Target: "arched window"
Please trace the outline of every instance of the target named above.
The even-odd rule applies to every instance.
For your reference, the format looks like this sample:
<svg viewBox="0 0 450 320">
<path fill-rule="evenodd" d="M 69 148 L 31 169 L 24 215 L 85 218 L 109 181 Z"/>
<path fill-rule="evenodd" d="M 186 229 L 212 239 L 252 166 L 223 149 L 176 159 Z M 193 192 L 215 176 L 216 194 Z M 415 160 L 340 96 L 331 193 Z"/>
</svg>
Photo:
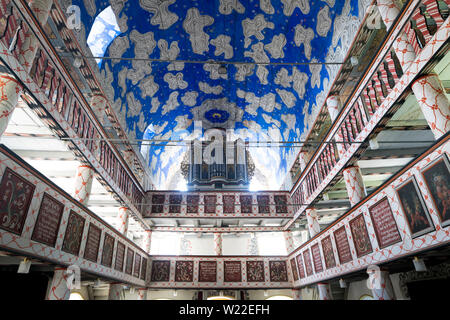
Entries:
<svg viewBox="0 0 450 320">
<path fill-rule="evenodd" d="M 276 296 L 272 296 L 266 299 L 267 300 L 293 300 L 293 298 L 288 296 L 282 295 L 274 295 Z"/>
<path fill-rule="evenodd" d="M 80 293 L 76 292 L 72 292 L 70 295 L 69 300 L 84 300 L 83 296 Z"/>
</svg>

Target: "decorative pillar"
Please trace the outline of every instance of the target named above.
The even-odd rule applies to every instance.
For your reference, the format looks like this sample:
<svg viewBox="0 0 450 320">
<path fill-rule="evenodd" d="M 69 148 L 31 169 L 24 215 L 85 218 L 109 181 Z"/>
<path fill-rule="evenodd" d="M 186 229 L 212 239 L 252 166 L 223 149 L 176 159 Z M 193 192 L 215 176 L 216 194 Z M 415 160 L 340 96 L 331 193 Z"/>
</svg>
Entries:
<svg viewBox="0 0 450 320">
<path fill-rule="evenodd" d="M 392 46 L 400 63 L 402 67 L 403 71 L 407 70 L 416 58 L 416 55 L 413 47 L 408 40 L 407 34 L 402 30 L 398 35 L 394 42 Z M 381 17 L 387 28 L 388 31 L 391 28 L 394 21 L 400 13 L 400 9 L 396 6 L 395 0 L 377 0 L 378 7 Z"/>
<path fill-rule="evenodd" d="M 150 230 L 145 230 L 144 237 L 144 239 L 143 248 L 146 253 L 150 254 L 151 249 L 151 245 L 152 231 Z"/>
<path fill-rule="evenodd" d="M 257 255 L 259 254 L 257 238 L 255 233 L 253 231 L 250 235 L 249 253 L 249 255 Z"/>
<path fill-rule="evenodd" d="M 307 152 L 305 151 L 301 151 L 299 154 L 299 158 L 300 168 L 302 172 L 304 170 L 306 166 L 308 161 L 307 156 Z"/>
<path fill-rule="evenodd" d="M 222 234 L 220 233 L 214 233 L 214 249 L 215 253 L 217 256 L 221 256 L 222 254 Z"/>
<path fill-rule="evenodd" d="M 294 244 L 293 233 L 290 231 L 284 231 L 283 234 L 285 239 L 287 254 L 291 254 L 290 253 L 294 248 Z"/>
<path fill-rule="evenodd" d="M 16 107 L 22 88 L 18 81 L 8 73 L 0 73 L 0 137 L 5 132 L 14 109 Z"/>
<path fill-rule="evenodd" d="M 374 300 L 395 300 L 395 296 L 391 280 L 388 271 L 381 270 L 378 268 L 368 268 L 367 272 L 369 275 L 369 286 L 371 289 Z"/>
<path fill-rule="evenodd" d="M 138 289 L 137 290 L 137 300 L 147 300 L 147 288 L 140 288 Z"/>
<path fill-rule="evenodd" d="M 327 283 L 319 283 L 317 285 L 319 296 L 319 300 L 333 300 L 332 294 L 331 292 L 330 285 Z"/>
<path fill-rule="evenodd" d="M 128 231 L 128 225 L 129 215 L 128 208 L 124 207 L 120 207 L 119 210 L 118 217 L 119 221 L 118 228 L 117 228 L 119 232 L 126 236 Z"/>
<path fill-rule="evenodd" d="M 54 274 L 48 289 L 46 300 L 69 300 L 70 296 L 70 290 L 67 282 L 68 276 L 66 268 L 54 268 Z"/>
<path fill-rule="evenodd" d="M 308 229 L 311 238 L 312 238 L 317 234 L 320 232 L 320 226 L 318 220 L 318 215 L 316 210 L 314 209 L 306 209 L 306 214 Z"/>
<path fill-rule="evenodd" d="M 328 97 L 328 99 L 326 101 L 327 108 L 330 115 L 331 121 L 334 122 L 337 117 L 342 106 L 340 100 L 339 96 L 335 95 Z"/>
<path fill-rule="evenodd" d="M 436 139 L 437 140 L 450 130 L 450 103 L 444 91 L 442 83 L 437 74 L 428 74 L 417 79 L 412 85 L 412 89 L 424 116 L 428 123 Z"/>
<path fill-rule="evenodd" d="M 108 300 L 123 300 L 123 284 L 121 283 L 116 283 L 116 282 L 110 284 L 109 292 L 108 296 Z"/>
<path fill-rule="evenodd" d="M 294 289 L 293 288 L 292 293 L 293 300 L 301 300 L 301 298 L 300 289 Z"/>
<path fill-rule="evenodd" d="M 75 179 L 75 183 L 74 198 L 81 203 L 86 205 L 89 199 L 91 193 L 93 180 L 94 172 L 93 168 L 87 165 L 78 165 L 77 171 Z"/>
<path fill-rule="evenodd" d="M 359 202 L 366 196 L 366 192 L 362 177 L 361 172 L 358 166 L 353 166 L 345 168 L 343 172 L 344 180 L 346 187 L 350 203 L 352 207 Z"/>
</svg>

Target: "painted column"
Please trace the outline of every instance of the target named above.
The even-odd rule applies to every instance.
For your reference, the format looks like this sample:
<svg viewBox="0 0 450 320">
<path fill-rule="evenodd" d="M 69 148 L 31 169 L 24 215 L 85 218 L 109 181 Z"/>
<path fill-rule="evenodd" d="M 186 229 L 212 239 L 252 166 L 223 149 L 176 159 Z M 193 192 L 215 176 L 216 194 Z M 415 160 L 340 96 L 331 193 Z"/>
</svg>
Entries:
<svg viewBox="0 0 450 320">
<path fill-rule="evenodd" d="M 291 254 L 290 253 L 294 248 L 294 242 L 293 233 L 290 231 L 284 231 L 283 234 L 285 239 L 287 254 Z"/>
<path fill-rule="evenodd" d="M 293 300 L 301 300 L 301 298 L 300 289 L 294 289 L 293 288 L 292 293 Z"/>
<path fill-rule="evenodd" d="M 344 180 L 346 187 L 350 203 L 352 207 L 359 202 L 366 196 L 366 192 L 361 173 L 360 168 L 356 166 L 346 167 L 343 172 Z"/>
<path fill-rule="evenodd" d="M 445 94 L 444 87 L 436 74 L 429 74 L 421 77 L 413 83 L 412 88 L 424 115 L 436 139 L 438 139 L 448 131 L 450 127 L 450 103 Z M 405 32 L 400 32 L 398 39 L 394 42 L 393 47 L 399 60 L 404 72 L 407 70 L 416 57 L 413 47 L 409 42 Z M 383 20 L 388 28 L 390 28 L 394 19 L 397 17 L 400 11 L 395 5 L 394 0 L 378 0 L 378 6 Z"/>
<path fill-rule="evenodd" d="M 327 283 L 319 283 L 317 285 L 319 296 L 319 300 L 333 300 L 332 294 L 331 292 L 330 285 Z"/>
<path fill-rule="evenodd" d="M 144 237 L 144 239 L 143 248 L 146 253 L 150 254 L 151 249 L 151 245 L 152 231 L 150 230 L 145 230 Z"/>
<path fill-rule="evenodd" d="M 342 106 L 338 95 L 334 95 L 327 98 L 326 103 L 330 117 L 332 122 L 334 122 L 337 117 Z"/>
<path fill-rule="evenodd" d="M 407 70 L 416 58 L 416 55 L 413 47 L 409 41 L 407 34 L 403 31 L 401 31 L 392 46 L 400 63 L 402 67 L 403 71 Z M 400 9 L 396 6 L 395 0 L 377 0 L 378 8 L 382 19 L 386 26 L 388 31 L 391 28 L 393 23 L 397 17 L 400 13 Z"/>
<path fill-rule="evenodd" d="M 412 88 L 423 114 L 429 125 L 436 139 L 440 138 L 450 130 L 450 103 L 444 91 L 442 83 L 437 74 L 428 74 L 419 78 L 412 84 Z"/>
<path fill-rule="evenodd" d="M 301 171 L 303 171 L 304 170 L 306 166 L 308 161 L 307 152 L 305 151 L 301 151 L 299 154 L 299 160 Z"/>
<path fill-rule="evenodd" d="M 214 249 L 215 253 L 217 256 L 221 256 L 222 254 L 222 247 L 223 249 L 222 242 L 222 234 L 220 233 L 214 233 Z"/>
<path fill-rule="evenodd" d="M 123 284 L 114 282 L 116 283 L 112 283 L 111 282 L 108 296 L 108 300 L 123 300 Z"/>
<path fill-rule="evenodd" d="M 69 275 L 66 273 L 67 269 L 65 268 L 55 268 L 53 277 L 50 282 L 47 294 L 46 300 L 69 300 L 70 296 L 70 290 L 67 281 Z"/>
<path fill-rule="evenodd" d="M 320 232 L 320 226 L 318 220 L 318 214 L 316 210 L 314 209 L 306 209 L 306 214 L 308 230 L 311 238 L 312 238 L 317 234 Z"/>
<path fill-rule="evenodd" d="M 90 101 L 90 105 L 94 113 L 99 121 L 102 125 L 105 124 L 106 110 L 107 102 L 106 98 L 102 95 L 94 95 Z"/>
<path fill-rule="evenodd" d="M 22 88 L 17 80 L 11 75 L 7 73 L 0 73 L 0 137 L 5 132 L 14 109 L 16 107 Z"/>
<path fill-rule="evenodd" d="M 124 207 L 120 207 L 119 209 L 118 218 L 119 219 L 118 228 L 117 228 L 119 232 L 126 236 L 128 231 L 128 225 L 129 215 L 128 208 Z"/>
<path fill-rule="evenodd" d="M 250 255 L 258 255 L 259 253 L 257 238 L 255 233 L 254 232 L 250 234 L 249 254 Z"/>
<path fill-rule="evenodd" d="M 371 289 L 374 300 L 395 300 L 395 296 L 391 280 L 388 271 L 381 270 L 378 268 L 368 268 L 367 273 L 369 274 L 368 285 Z"/>
<path fill-rule="evenodd" d="M 140 288 L 138 289 L 137 290 L 137 300 L 147 300 L 147 288 Z"/>
<path fill-rule="evenodd" d="M 0 89 L 1 93 L 0 100 L 0 137 L 4 132 L 9 122 L 12 113 L 17 104 L 22 91 L 22 88 L 16 80 L 8 73 L 0 73 Z M 28 73 L 31 70 L 32 64 L 36 54 L 38 46 L 38 39 L 29 31 L 24 36 L 24 41 L 19 49 L 18 61 Z M 40 24 L 44 26 L 48 18 L 52 2 L 52 0 L 35 0 L 30 1 L 29 5 Z"/>
<path fill-rule="evenodd" d="M 81 203 L 87 205 L 87 203 L 91 194 L 94 172 L 93 168 L 87 165 L 79 165 L 77 169 L 75 180 L 75 184 L 74 197 L 77 200 Z"/>
</svg>

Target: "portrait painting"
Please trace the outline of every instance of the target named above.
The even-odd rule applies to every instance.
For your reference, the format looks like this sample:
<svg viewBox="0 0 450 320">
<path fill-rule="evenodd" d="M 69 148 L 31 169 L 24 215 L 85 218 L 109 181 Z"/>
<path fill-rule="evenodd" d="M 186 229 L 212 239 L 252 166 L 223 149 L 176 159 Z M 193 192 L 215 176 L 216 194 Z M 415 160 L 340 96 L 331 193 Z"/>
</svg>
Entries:
<svg viewBox="0 0 450 320">
<path fill-rule="evenodd" d="M 401 207 L 412 235 L 412 237 L 417 237 L 434 230 L 434 227 L 431 220 L 420 192 L 416 181 L 414 177 L 410 179 L 396 190 L 400 201 Z"/>
<path fill-rule="evenodd" d="M 446 226 L 450 224 L 450 166 L 448 158 L 445 155 L 429 165 L 422 171 L 422 175 L 425 181 L 427 188 L 431 195 L 432 200 L 436 208 L 441 221 L 442 225 Z"/>
</svg>

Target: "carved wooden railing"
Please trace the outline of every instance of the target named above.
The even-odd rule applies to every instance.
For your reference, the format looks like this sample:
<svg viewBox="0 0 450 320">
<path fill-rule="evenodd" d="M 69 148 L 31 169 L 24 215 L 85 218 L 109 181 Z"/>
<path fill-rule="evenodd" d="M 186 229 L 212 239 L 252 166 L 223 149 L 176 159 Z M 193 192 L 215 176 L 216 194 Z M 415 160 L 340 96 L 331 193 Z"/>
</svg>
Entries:
<svg viewBox="0 0 450 320">
<path fill-rule="evenodd" d="M 141 248 L 118 232 L 118 231 L 85 207 L 4 146 L 0 144 L 0 249 L 24 256 L 64 266 L 77 266 L 83 271 L 104 278 L 131 284 L 137 286 L 145 286 L 149 256 Z"/>
<path fill-rule="evenodd" d="M 232 288 L 240 289 L 265 288 L 292 288 L 291 265 L 287 263 L 286 256 L 198 256 L 151 256 L 148 288 L 193 289 L 203 289 Z"/>
<path fill-rule="evenodd" d="M 341 111 L 321 144 L 313 155 L 291 191 L 293 202 L 299 204 L 293 221 L 285 227 L 290 226 L 331 182 L 335 182 L 340 172 L 355 153 L 363 148 L 362 144 L 369 136 L 377 125 L 386 120 L 385 116 L 389 113 L 395 111 L 396 101 L 407 91 L 410 84 L 424 69 L 433 56 L 441 50 L 445 51 L 448 45 L 449 27 L 448 11 L 444 10 L 444 1 L 413 1 L 404 11 L 403 14 L 391 30 L 380 51 Z M 401 69 L 399 62 L 391 46 L 398 36 L 399 32 L 406 32 L 414 45 L 417 55 L 416 59 L 405 73 Z M 432 23 L 435 28 L 429 28 Z M 435 5 L 439 2 L 440 6 Z M 338 144 L 340 149 L 338 153 Z"/>
<path fill-rule="evenodd" d="M 383 264 L 403 257 L 415 255 L 427 250 L 448 244 L 450 240 L 450 211 L 446 180 L 450 175 L 450 133 L 444 137 L 423 154 L 410 163 L 398 173 L 387 181 L 370 195 L 317 235 L 293 251 L 289 256 L 290 263 L 298 269 L 294 271 L 295 287 L 300 287 L 326 280 L 333 279 L 365 269 L 371 265 Z"/>
<path fill-rule="evenodd" d="M 293 217 L 293 209 L 288 192 L 274 191 L 256 192 L 222 191 L 181 192 L 173 191 L 150 191 L 146 193 L 148 206 L 144 216 L 146 218 L 167 217 L 176 218 L 279 218 L 289 218 Z"/>
<path fill-rule="evenodd" d="M 17 8 L 8 1 L 2 0 L 0 4 L 0 17 L 4 23 L 0 23 L 0 42 L 1 58 L 24 85 L 27 90 L 35 99 L 37 103 L 25 97 L 31 108 L 36 108 L 39 115 L 54 128 L 56 133 L 62 138 L 74 140 L 85 161 L 92 165 L 103 180 L 104 185 L 118 195 L 121 200 L 139 217 L 143 209 L 144 192 L 118 151 L 108 140 L 108 136 L 96 119 L 75 83 L 49 44 L 44 42 L 45 38 L 41 38 L 40 47 L 32 64 L 31 72 L 27 74 L 17 60 L 23 53 L 23 46 L 26 37 L 35 35 Z M 49 113 L 53 121 L 48 119 Z M 68 132 L 69 128 L 73 131 Z"/>
</svg>

